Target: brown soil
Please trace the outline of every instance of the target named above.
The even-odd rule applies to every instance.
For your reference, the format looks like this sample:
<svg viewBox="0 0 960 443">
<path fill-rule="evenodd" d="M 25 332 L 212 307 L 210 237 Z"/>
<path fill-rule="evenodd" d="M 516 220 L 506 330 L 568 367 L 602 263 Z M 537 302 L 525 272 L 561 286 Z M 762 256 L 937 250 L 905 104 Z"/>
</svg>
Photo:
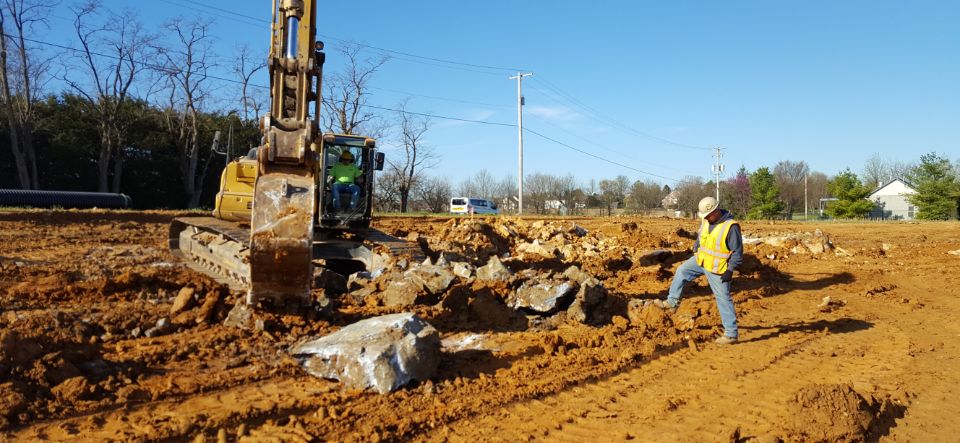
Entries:
<svg viewBox="0 0 960 443">
<path fill-rule="evenodd" d="M 504 441 L 533 440 L 598 441 L 952 441 L 960 429 L 953 417 L 960 406 L 960 321 L 960 257 L 948 253 L 960 249 L 960 226 L 956 223 L 832 223 L 744 222 L 745 236 L 763 240 L 746 246 L 747 260 L 734 284 L 742 342 L 726 347 L 711 343 L 720 331 L 718 315 L 705 281 L 690 288 L 678 312 L 667 314 L 639 302 L 663 297 L 678 263 L 690 255 L 695 221 L 639 218 L 529 219 L 386 218 L 374 221 L 381 230 L 419 243 L 427 256 L 482 265 L 492 256 L 510 255 L 503 263 L 519 275 L 557 276 L 573 264 L 603 283 L 607 295 L 582 324 L 566 312 L 533 319 L 503 304 L 515 287 L 502 283 L 458 282 L 441 294 L 427 294 L 411 309 L 441 331 L 445 346 L 437 377 L 387 395 L 342 391 L 336 382 L 310 378 L 284 351 L 300 338 L 324 334 L 363 318 L 403 310 L 377 304 L 375 282 L 346 295 L 315 289 L 316 298 L 332 298 L 326 309 L 308 314 L 254 313 L 258 327 L 249 331 L 221 326 L 229 309 L 243 297 L 176 263 L 166 248 L 167 225 L 175 212 L 27 211 L 0 213 L 0 441 L 250 441 L 375 440 Z M 527 249 L 534 240 L 557 250 Z"/>
</svg>

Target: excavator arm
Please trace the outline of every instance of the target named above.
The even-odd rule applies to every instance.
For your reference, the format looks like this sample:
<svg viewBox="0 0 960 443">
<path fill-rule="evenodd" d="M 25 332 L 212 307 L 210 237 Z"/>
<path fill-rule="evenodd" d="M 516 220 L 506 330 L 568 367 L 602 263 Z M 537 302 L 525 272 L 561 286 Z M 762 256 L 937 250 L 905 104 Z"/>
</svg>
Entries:
<svg viewBox="0 0 960 443">
<path fill-rule="evenodd" d="M 310 287 L 313 275 L 312 248 L 317 189 L 316 177 L 320 135 L 319 131 L 320 89 L 324 56 L 321 43 L 316 41 L 316 5 L 314 0 L 273 0 L 273 21 L 268 66 L 270 78 L 270 110 L 261 123 L 264 144 L 258 151 L 258 173 L 255 185 L 250 232 L 250 283 L 247 303 L 258 304 L 265 301 L 275 306 L 306 305 L 310 303 Z"/>
</svg>

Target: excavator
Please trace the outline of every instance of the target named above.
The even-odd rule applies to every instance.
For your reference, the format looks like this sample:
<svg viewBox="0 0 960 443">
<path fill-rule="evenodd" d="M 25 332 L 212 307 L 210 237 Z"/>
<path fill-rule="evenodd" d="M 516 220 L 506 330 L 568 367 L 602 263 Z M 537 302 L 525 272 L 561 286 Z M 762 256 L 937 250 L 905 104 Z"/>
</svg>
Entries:
<svg viewBox="0 0 960 443">
<path fill-rule="evenodd" d="M 383 169 L 384 154 L 377 151 L 375 139 L 362 136 L 320 133 L 322 67 L 325 60 L 322 42 L 316 40 L 316 0 L 273 0 L 273 20 L 268 66 L 270 81 L 270 110 L 260 123 L 263 145 L 252 149 L 246 156 L 230 162 L 223 171 L 213 213 L 210 217 L 183 217 L 172 220 L 169 232 L 169 245 L 172 252 L 190 267 L 236 289 L 246 291 L 248 305 L 294 309 L 312 304 L 310 291 L 314 276 L 314 262 L 319 259 L 325 266 L 372 267 L 374 259 L 370 244 L 381 243 L 393 253 L 418 253 L 416 246 L 370 228 L 374 172 Z M 354 207 L 344 207 L 352 201 L 350 193 L 334 199 L 330 169 L 342 158 L 351 158 L 361 173 L 355 180 L 360 194 Z"/>
</svg>

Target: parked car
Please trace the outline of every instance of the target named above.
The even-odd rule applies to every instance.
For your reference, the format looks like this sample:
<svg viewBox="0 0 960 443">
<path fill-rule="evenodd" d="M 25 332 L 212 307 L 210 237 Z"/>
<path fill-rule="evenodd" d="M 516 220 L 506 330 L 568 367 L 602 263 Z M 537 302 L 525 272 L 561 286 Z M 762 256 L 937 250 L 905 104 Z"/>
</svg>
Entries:
<svg viewBox="0 0 960 443">
<path fill-rule="evenodd" d="M 462 197 L 453 197 L 450 202 L 450 212 L 456 214 L 499 214 L 499 211 L 495 202 L 488 200 L 476 198 Z"/>
</svg>

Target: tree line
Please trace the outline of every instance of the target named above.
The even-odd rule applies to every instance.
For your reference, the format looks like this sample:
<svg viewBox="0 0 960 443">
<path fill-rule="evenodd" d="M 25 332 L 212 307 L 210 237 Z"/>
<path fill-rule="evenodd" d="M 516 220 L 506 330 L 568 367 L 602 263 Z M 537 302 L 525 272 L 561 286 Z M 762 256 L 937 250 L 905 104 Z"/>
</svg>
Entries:
<svg viewBox="0 0 960 443">
<path fill-rule="evenodd" d="M 134 13 L 112 11 L 93 1 L 69 6 L 73 44 L 52 49 L 41 40 L 56 5 L 45 0 L 0 0 L 0 113 L 5 117 L 0 125 L 0 188 L 75 190 L 127 193 L 138 208 L 188 208 L 211 207 L 224 163 L 261 143 L 257 117 L 267 112 L 268 90 L 252 81 L 265 67 L 264 58 L 246 46 L 237 46 L 228 54 L 217 53 L 209 19 L 170 19 L 157 29 L 147 29 Z M 323 131 L 371 136 L 391 148 L 385 171 L 377 177 L 376 210 L 394 212 L 446 212 L 453 196 L 481 197 L 496 201 L 505 212 L 516 211 L 518 182 L 516 176 L 495 177 L 485 169 L 458 183 L 431 172 L 440 160 L 440 151 L 428 141 L 431 118 L 408 112 L 406 102 L 397 103 L 390 112 L 369 105 L 373 80 L 390 57 L 364 54 L 362 46 L 348 43 L 334 49 L 341 69 L 324 72 L 321 122 Z M 784 161 L 749 172 L 742 166 L 734 176 L 719 182 L 720 201 L 740 218 L 779 218 L 819 209 L 820 199 L 831 199 L 824 209 L 828 215 L 840 218 L 866 217 L 873 205 L 864 199 L 877 185 L 898 177 L 909 181 L 919 192 L 911 198 L 920 218 L 939 219 L 956 218 L 960 192 L 960 164 L 932 152 L 914 163 L 884 160 L 878 154 L 868 159 L 859 175 L 847 169 L 832 176 L 811 170 L 805 161 Z M 671 213 L 692 214 L 701 197 L 717 193 L 718 184 L 693 175 L 671 184 L 625 177 L 591 178 L 535 173 L 524 176 L 524 213 Z"/>
</svg>

